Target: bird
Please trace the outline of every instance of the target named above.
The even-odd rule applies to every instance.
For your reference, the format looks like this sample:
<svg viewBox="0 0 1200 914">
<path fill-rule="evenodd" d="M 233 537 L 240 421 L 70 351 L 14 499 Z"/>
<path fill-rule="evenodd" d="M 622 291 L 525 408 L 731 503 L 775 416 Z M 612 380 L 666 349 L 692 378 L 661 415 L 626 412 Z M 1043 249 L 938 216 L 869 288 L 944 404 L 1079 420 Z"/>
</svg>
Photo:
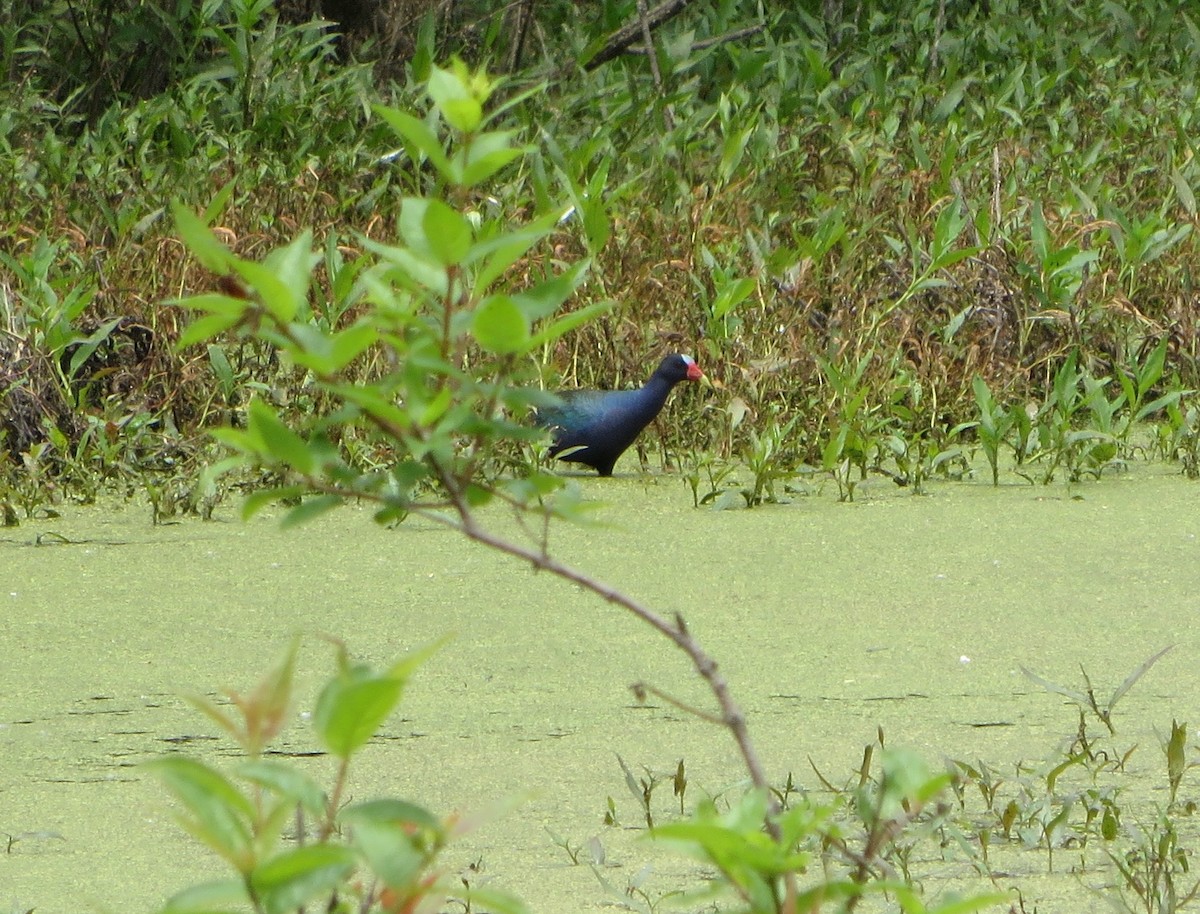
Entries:
<svg viewBox="0 0 1200 914">
<path fill-rule="evenodd" d="M 644 385 L 639 389 L 622 391 L 570 390 L 553 393 L 553 402 L 537 409 L 537 422 L 552 433 L 553 441 L 548 456 L 590 466 L 602 477 L 610 477 L 618 459 L 633 443 L 642 430 L 660 413 L 673 387 L 679 382 L 700 380 L 705 375 L 691 356 L 676 353 L 665 357 Z"/>
</svg>

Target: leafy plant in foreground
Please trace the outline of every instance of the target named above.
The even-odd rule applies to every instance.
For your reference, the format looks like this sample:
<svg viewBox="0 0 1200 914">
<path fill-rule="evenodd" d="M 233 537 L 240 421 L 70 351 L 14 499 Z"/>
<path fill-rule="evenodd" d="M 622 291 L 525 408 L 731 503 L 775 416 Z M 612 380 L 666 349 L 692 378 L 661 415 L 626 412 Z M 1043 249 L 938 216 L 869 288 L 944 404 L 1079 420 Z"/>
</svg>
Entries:
<svg viewBox="0 0 1200 914">
<path fill-rule="evenodd" d="M 261 914 L 276 914 L 316 905 L 325 911 L 343 910 L 348 903 L 361 914 L 434 909 L 453 896 L 466 907 L 481 903 L 496 911 L 517 913 L 525 909 L 508 895 L 471 888 L 438 872 L 437 859 L 447 844 L 465 828 L 456 818 L 440 819 L 418 805 L 393 797 L 344 803 L 353 760 L 395 709 L 413 672 L 429 656 L 430 648 L 410 655 L 381 670 L 352 661 L 344 645 L 336 645 L 336 672 L 319 691 L 312 713 L 313 736 L 338 765 L 330 787 L 323 787 L 294 761 L 281 761 L 266 754 L 291 717 L 298 641 L 293 641 L 280 664 L 246 694 L 229 693 L 229 705 L 196 695 L 191 701 L 233 740 L 246 757 L 228 774 L 198 759 L 171 755 L 144 765 L 166 787 L 181 807 L 180 824 L 235 871 L 235 876 L 189 887 L 169 899 L 162 914 L 249 910 Z"/>
<path fill-rule="evenodd" d="M 484 107 L 496 84 L 458 62 L 451 70 L 432 68 L 427 89 L 435 105 L 426 119 L 396 108 L 377 111 L 399 137 L 414 171 L 423 175 L 423 195 L 403 199 L 397 244 L 361 239 L 367 253 L 352 282 L 334 288 L 336 312 L 356 317 L 330 326 L 313 307 L 313 271 L 320 259 L 307 232 L 257 262 L 240 258 L 220 244 L 197 217 L 177 206 L 179 231 L 203 263 L 224 279 L 222 293 L 197 296 L 182 303 L 201 314 L 183 334 L 182 346 L 235 334 L 271 345 L 281 360 L 299 367 L 332 408 L 290 424 L 263 398 L 250 401 L 244 428 L 224 428 L 218 436 L 237 453 L 224 466 L 261 465 L 284 481 L 275 488 L 250 495 L 246 514 L 280 498 L 292 506 L 285 521 L 297 522 L 351 499 L 374 505 L 379 522 L 394 522 L 415 513 L 568 581 L 631 613 L 685 653 L 711 694 L 715 710 L 691 709 L 723 727 L 737 747 L 757 802 L 746 807 L 758 832 L 780 850 L 766 857 L 755 853 L 757 840 L 731 852 L 715 847 L 702 850 L 739 888 L 752 884 L 754 912 L 796 914 L 798 897 L 790 820 L 778 814 L 746 722 L 718 666 L 696 641 L 682 616 L 664 617 L 631 597 L 552 557 L 548 545 L 550 517 L 578 513 L 556 478 L 532 469 L 513 479 L 494 472 L 503 447 L 537 441 L 543 433 L 520 422 L 523 412 L 546 395 L 520 382 L 520 368 L 560 338 L 607 309 L 603 302 L 560 313 L 560 307 L 582 286 L 587 262 L 563 266 L 557 274 L 538 269 L 543 246 L 570 209 L 544 200 L 527 221 L 510 225 L 501 205 L 485 212 L 473 207 L 483 184 L 537 151 L 517 145 L 513 130 L 489 129 Z M 404 810 L 388 805 L 349 814 L 352 835 L 381 835 L 380 844 L 360 850 L 374 870 L 403 864 L 392 883 L 424 866 L 427 858 L 396 850 L 386 828 L 395 818 L 429 838 L 431 850 L 445 836 L 422 816 L 404 819 Z M 298 849 L 297 865 L 319 864 L 321 892 L 347 879 L 355 863 L 347 850 Z M 234 808 L 213 827 L 250 814 L 222 780 L 191 770 L 199 783 L 184 786 L 190 798 L 213 790 Z M 513 509 L 529 543 L 494 533 L 480 509 L 491 503 Z M 392 459 L 364 468 L 347 459 L 342 444 L 349 434 L 391 451 Z M 291 881 L 290 857 L 260 873 L 247 884 L 249 895 Z M 329 749 L 346 766 L 366 722 Z M 255 841 L 239 832 L 226 846 L 235 867 Z M 361 688 L 353 670 L 338 681 L 349 696 Z M 280 893 L 268 914 L 304 903 Z M 366 358 L 387 368 L 376 375 L 354 369 Z M 335 809 L 343 780 L 340 774 L 326 806 Z M 326 815 L 317 838 L 329 839 L 333 820 Z M 673 781 L 678 796 L 687 783 L 679 768 Z M 375 710 L 391 695 L 381 686 Z M 313 716 L 325 721 L 324 698 Z M 638 693 L 663 693 L 639 683 Z M 514 273 L 523 278 L 520 287 L 508 283 Z"/>
</svg>

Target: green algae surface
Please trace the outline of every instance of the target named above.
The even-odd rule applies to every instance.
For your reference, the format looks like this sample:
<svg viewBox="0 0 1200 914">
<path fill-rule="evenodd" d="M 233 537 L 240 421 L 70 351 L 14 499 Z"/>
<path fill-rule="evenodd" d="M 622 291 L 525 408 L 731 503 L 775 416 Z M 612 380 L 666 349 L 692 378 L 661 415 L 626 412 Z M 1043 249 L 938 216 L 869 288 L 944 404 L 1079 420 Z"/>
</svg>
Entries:
<svg viewBox="0 0 1200 914">
<path fill-rule="evenodd" d="M 220 866 L 178 829 L 163 789 L 136 764 L 164 754 L 188 752 L 219 765 L 233 759 L 232 747 L 180 697 L 184 692 L 248 688 L 278 656 L 291 632 L 336 634 L 358 655 L 382 663 L 449 633 L 454 639 L 418 672 L 401 707 L 361 758 L 349 789 L 354 799 L 397 794 L 441 812 L 483 813 L 480 827 L 451 850 L 447 864 L 521 896 L 536 914 L 610 909 L 614 900 L 588 865 L 575 865 L 552 837 L 605 850 L 600 875 L 618 891 L 634 881 L 652 898 L 699 883 L 704 872 L 651 846 L 617 760 L 667 776 L 685 759 L 692 798 L 736 788 L 745 775 L 727 735 L 665 701 L 635 702 L 628 686 L 642 680 L 683 702 L 709 708 L 707 694 L 681 655 L 660 637 L 591 595 L 420 521 L 389 530 L 374 526 L 367 511 L 349 507 L 288 531 L 270 517 L 152 526 L 148 507 L 69 508 L 60 518 L 30 520 L 0 536 L 3 654 L 0 681 L 0 831 L 12 837 L 0 861 L 0 903 L 39 913 L 152 910 L 180 887 L 221 873 Z M 730 681 L 773 782 L 820 788 L 812 767 L 843 784 L 881 728 L 889 745 L 912 747 L 936 766 L 949 757 L 1002 769 L 1052 758 L 1079 725 L 1075 709 L 1022 675 L 1021 667 L 1077 688 L 1083 666 L 1103 696 L 1164 645 L 1176 646 L 1122 699 L 1114 718 L 1123 739 L 1141 746 L 1127 768 L 1148 803 L 1165 804 L 1166 775 L 1158 740 L 1174 720 L 1199 722 L 1200 488 L 1161 468 L 1077 487 L 943 485 L 922 498 L 872 484 L 850 505 L 825 495 L 749 511 L 696 511 L 682 482 L 669 477 L 579 479 L 586 494 L 607 504 L 595 526 L 555 528 L 550 551 L 665 613 L 681 612 Z M 1034 852 L 999 879 L 1043 913 L 1089 910 L 1112 874 L 1048 872 L 1045 856 Z M 305 637 L 296 721 L 278 748 L 316 776 L 329 774 L 302 721 L 333 661 L 328 644 Z M 1188 773 L 1180 796 L 1196 794 L 1196 774 Z M 602 823 L 611 796 L 618 825 Z M 662 815 L 674 804 L 665 788 Z"/>
</svg>

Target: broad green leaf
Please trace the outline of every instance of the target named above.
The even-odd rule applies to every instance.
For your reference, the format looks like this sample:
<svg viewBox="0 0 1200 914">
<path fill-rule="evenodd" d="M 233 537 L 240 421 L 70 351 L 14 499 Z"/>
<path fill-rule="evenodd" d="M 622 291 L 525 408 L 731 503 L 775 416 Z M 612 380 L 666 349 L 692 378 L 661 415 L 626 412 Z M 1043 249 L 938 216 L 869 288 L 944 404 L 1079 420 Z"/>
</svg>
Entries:
<svg viewBox="0 0 1200 914">
<path fill-rule="evenodd" d="M 437 831 L 441 829 L 441 823 L 439 819 L 422 806 L 403 800 L 391 798 L 386 798 L 357 803 L 342 810 L 338 818 L 356 826 L 368 821 L 380 824 L 392 824 L 413 825 L 426 830 Z"/>
<path fill-rule="evenodd" d="M 354 805 L 343 811 L 339 819 L 350 826 L 354 844 L 361 849 L 373 871 L 392 888 L 407 888 L 421 870 L 430 849 L 440 846 L 444 841 L 441 822 L 421 806 L 395 799 L 385 799 Z"/>
<path fill-rule="evenodd" d="M 946 92 L 934 109 L 931 115 L 931 120 L 935 122 L 945 121 L 957 108 L 969 88 L 976 80 L 971 77 L 964 77 L 955 82 Z"/>
<path fill-rule="evenodd" d="M 189 208 L 177 201 L 172 201 L 171 208 L 177 230 L 180 236 L 189 249 L 205 268 L 219 275 L 228 273 L 234 257 L 228 249 L 218 241 L 206 223 Z"/>
<path fill-rule="evenodd" d="M 309 369 L 320 376 L 333 373 L 331 356 L 332 346 L 331 335 L 313 324 L 301 322 L 292 322 L 288 328 L 290 337 L 287 353 L 296 364 Z"/>
<path fill-rule="evenodd" d="M 426 426 L 435 425 L 450 408 L 453 404 L 454 392 L 450 387 L 444 387 L 439 390 L 438 394 L 424 406 L 419 419 L 419 425 Z"/>
<path fill-rule="evenodd" d="M 360 409 L 388 427 L 390 432 L 401 433 L 412 428 L 412 418 L 406 410 L 400 407 L 379 388 L 374 386 L 367 386 L 347 383 L 330 385 L 329 391 L 346 402 Z"/>
<path fill-rule="evenodd" d="M 399 823 L 384 823 L 368 820 L 352 825 L 352 843 L 360 849 L 372 872 L 389 887 L 398 890 L 409 889 L 422 872 L 427 857 L 416 847 L 405 826 Z"/>
<path fill-rule="evenodd" d="M 543 279 L 532 286 L 513 296 L 523 313 L 532 321 L 548 317 L 559 309 L 562 305 L 581 286 L 586 271 L 590 265 L 590 261 L 582 260 L 575 263 L 558 275 Z"/>
<path fill-rule="evenodd" d="M 316 462 L 309 444 L 284 423 L 262 399 L 253 399 L 248 410 L 248 430 L 258 438 L 264 455 L 291 466 L 304 475 L 310 475 L 316 470 Z"/>
<path fill-rule="evenodd" d="M 473 232 L 471 226 L 463 216 L 438 199 L 430 199 L 424 211 L 422 221 L 422 228 L 426 243 L 433 256 L 438 259 L 443 266 L 455 266 L 462 262 L 468 254 L 473 238 Z"/>
<path fill-rule="evenodd" d="M 529 909 L 522 900 L 502 890 L 487 887 L 469 886 L 455 894 L 469 904 L 468 910 L 486 911 L 490 914 L 529 914 Z"/>
<path fill-rule="evenodd" d="M 1137 412 L 1133 418 L 1135 423 L 1168 407 L 1177 403 L 1188 392 L 1182 391 L 1172 391 L 1156 399 L 1143 405 Z"/>
<path fill-rule="evenodd" d="M 422 157 L 430 161 L 444 180 L 453 180 L 450 171 L 450 163 L 439 138 L 423 121 L 408 113 L 382 105 L 372 105 L 374 112 L 385 120 L 398 136 L 410 146 L 410 157 L 418 164 Z M 412 155 L 414 150 L 421 155 Z"/>
<path fill-rule="evenodd" d="M 980 254 L 981 248 L 977 247 L 966 247 L 953 250 L 940 254 L 934 263 L 932 264 L 931 269 L 945 269 L 961 261 Z"/>
<path fill-rule="evenodd" d="M 266 862 L 251 873 L 250 880 L 254 892 L 266 914 L 285 914 L 296 910 L 315 898 L 334 892 L 356 867 L 356 857 L 350 849 L 341 846 L 316 844 L 297 848 L 283 853 Z"/>
<path fill-rule="evenodd" d="M 183 757 L 170 757 L 147 762 L 145 768 L 158 778 L 184 807 L 188 815 L 182 818 L 183 825 L 197 838 L 207 844 L 223 858 L 243 871 L 250 862 L 252 835 L 248 824 L 253 815 L 253 806 L 222 773 L 195 760 Z"/>
<path fill-rule="evenodd" d="M 313 714 L 313 724 L 322 742 L 331 753 L 340 758 L 347 758 L 367 742 L 398 703 L 404 684 L 402 679 L 370 674 L 363 678 L 354 678 L 349 675 L 343 675 L 329 682 L 322 691 Z"/>
<path fill-rule="evenodd" d="M 612 300 L 593 303 L 565 314 L 555 320 L 544 325 L 530 338 L 529 349 L 537 348 L 554 341 L 571 331 L 605 313 L 613 308 Z"/>
<path fill-rule="evenodd" d="M 322 259 L 321 254 L 313 249 L 312 229 L 305 229 L 293 241 L 282 247 L 272 250 L 262 262 L 276 275 L 288 290 L 291 299 L 298 303 L 297 312 L 300 304 L 307 304 L 311 275 L 313 270 Z"/>
<path fill-rule="evenodd" d="M 378 341 L 378 331 L 370 322 L 361 322 L 335 333 L 332 339 L 331 362 L 334 371 L 340 371 L 351 363 L 364 351 Z"/>
<path fill-rule="evenodd" d="M 1190 217 L 1194 218 L 1197 214 L 1197 204 L 1195 194 L 1186 176 L 1177 168 L 1172 168 L 1170 176 L 1176 191 L 1176 195 L 1181 205 Z"/>
<path fill-rule="evenodd" d="M 1010 911 L 1013 904 L 1013 896 L 1006 894 L 994 892 L 989 894 L 973 895 L 960 898 L 951 898 L 940 900 L 935 908 L 929 910 L 929 914 L 968 914 L 997 906 L 1007 906 Z"/>
<path fill-rule="evenodd" d="M 406 246 L 415 252 L 423 254 L 432 253 L 425 226 L 425 215 L 433 200 L 423 197 L 406 196 L 402 199 L 398 223 L 401 239 Z"/>
<path fill-rule="evenodd" d="M 487 297 L 474 312 L 473 331 L 477 341 L 484 349 L 499 354 L 514 354 L 527 350 L 530 340 L 530 320 L 511 296 L 502 293 Z"/>
<path fill-rule="evenodd" d="M 443 69 L 434 65 L 431 70 L 427 86 L 428 92 L 444 118 L 451 126 L 462 133 L 469 134 L 479 129 L 483 116 L 482 105 L 480 100 L 458 72 Z"/>
<path fill-rule="evenodd" d="M 743 277 L 736 280 L 723 282 L 712 304 L 712 313 L 714 318 L 719 319 L 724 317 L 753 292 L 756 286 L 756 281 L 749 277 Z"/>
<path fill-rule="evenodd" d="M 280 529 L 287 529 L 310 521 L 343 505 L 346 501 L 342 496 L 330 494 L 317 496 L 305 497 L 300 504 L 290 508 L 280 521 Z"/>
<path fill-rule="evenodd" d="M 281 324 L 285 324 L 295 319 L 305 299 L 295 294 L 291 285 L 280 278 L 270 266 L 252 261 L 238 260 L 233 263 L 233 270 L 240 276 L 254 289 L 266 310 Z"/>
<path fill-rule="evenodd" d="M 221 293 L 203 293 L 177 300 L 177 305 L 197 311 L 206 311 L 214 315 L 228 316 L 238 319 L 242 314 L 253 306 L 244 299 L 234 297 Z"/>
<path fill-rule="evenodd" d="M 485 260 L 475 276 L 474 289 L 475 295 L 483 295 L 500 276 L 530 250 L 536 244 L 545 238 L 553 231 L 555 219 L 544 217 L 520 230 L 506 233 L 474 244 L 464 263 L 468 264 L 480 259 Z"/>
<path fill-rule="evenodd" d="M 405 681 L 422 665 L 448 642 L 452 639 L 452 635 L 447 634 L 414 650 L 407 653 L 394 662 L 388 669 L 388 676 Z"/>
<path fill-rule="evenodd" d="M 531 151 L 532 147 L 513 145 L 513 139 L 517 131 L 507 130 L 483 132 L 473 138 L 468 148 L 464 151 L 462 183 L 468 187 L 472 187 L 488 179 L 510 162 Z"/>
<path fill-rule="evenodd" d="M 158 914 L 242 914 L 250 903 L 244 882 L 239 879 L 224 879 L 197 884 L 177 893 L 170 898 Z"/>
<path fill-rule="evenodd" d="M 468 187 L 473 187 L 486 181 L 510 163 L 526 154 L 528 149 L 524 147 L 509 148 L 497 150 L 481 156 L 467 155 L 467 162 L 462 171 L 461 183 Z"/>
<path fill-rule="evenodd" d="M 400 272 L 399 276 L 390 271 L 380 275 L 379 271 L 372 271 L 363 278 L 368 291 L 382 306 L 395 307 L 396 295 L 388 286 L 388 282 L 394 282 L 416 290 L 431 291 L 440 296 L 444 296 L 450 287 L 446 268 L 434 260 L 422 235 L 419 249 L 384 245 L 368 241 L 366 246 L 379 254 L 383 261 Z M 402 208 L 402 221 L 405 212 Z"/>
</svg>

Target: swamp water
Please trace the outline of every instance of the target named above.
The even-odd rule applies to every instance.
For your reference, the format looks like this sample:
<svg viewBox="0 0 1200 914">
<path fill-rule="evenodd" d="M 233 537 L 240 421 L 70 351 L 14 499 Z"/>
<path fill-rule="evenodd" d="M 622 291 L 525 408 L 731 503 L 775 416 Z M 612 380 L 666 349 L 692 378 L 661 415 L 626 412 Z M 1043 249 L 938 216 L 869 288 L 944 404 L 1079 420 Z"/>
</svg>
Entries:
<svg viewBox="0 0 1200 914">
<path fill-rule="evenodd" d="M 743 775 L 726 734 L 658 700 L 639 707 L 627 686 L 642 679 L 690 704 L 710 707 L 706 692 L 676 649 L 608 604 L 423 522 L 381 530 L 364 510 L 347 508 L 286 532 L 269 517 L 153 527 L 146 507 L 77 508 L 0 532 L 0 832 L 21 837 L 0 856 L 0 912 L 149 911 L 176 890 L 224 870 L 175 825 L 164 789 L 135 764 L 174 751 L 232 765 L 230 747 L 179 693 L 249 688 L 279 656 L 290 632 L 344 637 L 354 655 L 380 664 L 450 632 L 456 637 L 417 672 L 399 709 L 352 773 L 351 797 L 406 796 L 440 814 L 520 800 L 451 850 L 446 864 L 522 896 L 535 914 L 612 910 L 613 901 L 587 865 L 574 866 L 547 830 L 580 846 L 596 835 L 605 849 L 604 878 L 619 889 L 636 879 L 650 898 L 700 883 L 703 870 L 651 846 L 616 759 L 667 776 L 685 759 L 689 801 L 734 787 Z M 1084 665 L 1102 701 L 1140 663 L 1167 644 L 1175 645 L 1120 702 L 1113 718 L 1122 742 L 1141 746 L 1127 766 L 1142 795 L 1142 819 L 1167 802 L 1165 766 L 1157 738 L 1176 720 L 1200 724 L 1200 487 L 1161 467 L 1077 487 L 941 485 L 925 498 L 872 483 L 854 504 L 837 504 L 829 493 L 751 511 L 694 510 L 687 489 L 675 478 L 579 479 L 586 494 L 607 504 L 598 527 L 557 527 L 550 551 L 666 613 L 679 611 L 727 675 L 773 783 L 820 789 L 809 760 L 836 784 L 848 783 L 880 726 L 890 746 L 912 747 L 936 766 L 948 757 L 1000 769 L 1052 759 L 1078 727 L 1074 708 L 1021 675 L 1020 666 L 1078 689 Z M 1071 856 L 1061 850 L 1049 876 L 1044 849 L 1019 858 L 999 885 L 1021 887 L 1028 911 L 1068 914 L 1106 907 L 1088 887 L 1112 881 L 1111 871 L 1069 875 Z M 302 714 L 333 664 L 327 644 L 306 636 L 297 679 Z M 331 768 L 298 721 L 280 746 L 323 780 Z M 1200 773 L 1185 774 L 1180 799 L 1197 798 Z M 670 818 L 670 787 L 654 795 L 660 817 Z M 622 827 L 601 823 L 611 795 Z"/>
</svg>

